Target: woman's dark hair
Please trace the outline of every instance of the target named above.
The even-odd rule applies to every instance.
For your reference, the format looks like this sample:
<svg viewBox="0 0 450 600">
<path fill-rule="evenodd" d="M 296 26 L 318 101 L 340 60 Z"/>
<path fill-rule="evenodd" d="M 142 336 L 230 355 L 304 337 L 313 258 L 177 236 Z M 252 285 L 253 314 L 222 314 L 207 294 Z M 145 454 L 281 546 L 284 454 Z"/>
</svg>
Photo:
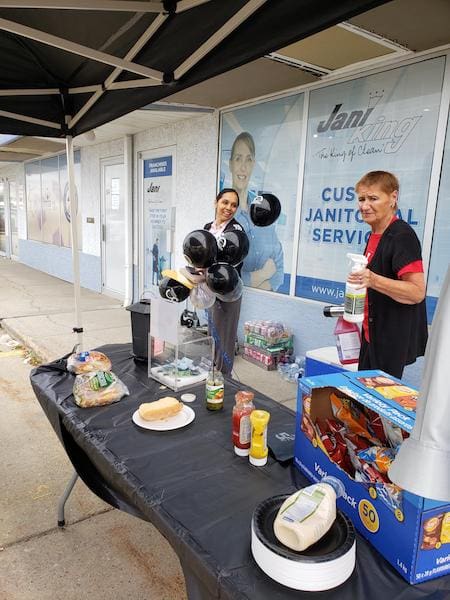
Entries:
<svg viewBox="0 0 450 600">
<path fill-rule="evenodd" d="M 234 141 L 231 149 L 230 160 L 232 160 L 234 155 L 236 144 L 240 141 L 244 142 L 248 147 L 253 158 L 255 158 L 255 153 L 256 153 L 254 140 L 252 136 L 249 132 L 244 131 L 237 136 Z"/>
<path fill-rule="evenodd" d="M 220 200 L 225 193 L 234 193 L 236 196 L 237 200 L 237 204 L 239 207 L 239 195 L 237 191 L 235 189 L 231 188 L 224 188 L 217 194 L 216 199 L 216 203 Z"/>
</svg>

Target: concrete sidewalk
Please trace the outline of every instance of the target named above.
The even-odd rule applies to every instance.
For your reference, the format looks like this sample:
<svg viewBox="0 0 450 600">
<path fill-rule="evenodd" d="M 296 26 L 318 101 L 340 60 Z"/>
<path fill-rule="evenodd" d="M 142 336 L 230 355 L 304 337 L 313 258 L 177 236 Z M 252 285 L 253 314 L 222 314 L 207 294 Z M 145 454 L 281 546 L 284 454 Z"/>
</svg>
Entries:
<svg viewBox="0 0 450 600">
<path fill-rule="evenodd" d="M 1 283 L 0 304 L 0 317 L 3 329 L 32 349 L 43 361 L 47 362 L 70 351 L 77 342 L 77 338 L 71 329 L 75 325 L 73 285 L 17 262 L 0 259 L 0 279 Z M 82 288 L 81 293 L 81 301 L 83 324 L 85 331 L 85 347 L 90 348 L 109 343 L 131 342 L 130 315 L 123 308 L 119 301 Z"/>
</svg>

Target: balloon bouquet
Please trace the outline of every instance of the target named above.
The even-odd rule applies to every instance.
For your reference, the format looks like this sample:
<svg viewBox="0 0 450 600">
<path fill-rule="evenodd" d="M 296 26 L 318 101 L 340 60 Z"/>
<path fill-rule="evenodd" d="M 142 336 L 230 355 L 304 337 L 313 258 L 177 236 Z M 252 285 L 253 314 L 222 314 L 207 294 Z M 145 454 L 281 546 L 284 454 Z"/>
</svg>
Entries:
<svg viewBox="0 0 450 600">
<path fill-rule="evenodd" d="M 175 302 L 182 302 L 189 298 L 193 306 L 198 309 L 209 309 L 218 298 L 223 302 L 231 302 L 240 298 L 243 291 L 243 283 L 236 268 L 245 258 L 249 251 L 249 243 L 247 235 L 241 230 L 232 230 L 224 232 L 216 239 L 214 235 L 205 229 L 198 229 L 193 231 L 186 236 L 183 243 L 183 253 L 189 265 L 178 270 L 163 270 L 159 287 L 160 295 L 165 299 Z M 278 219 L 281 211 L 281 206 L 277 197 L 267 192 L 255 197 L 250 206 L 249 211 L 250 218 L 255 226 L 264 227 L 271 225 Z"/>
</svg>

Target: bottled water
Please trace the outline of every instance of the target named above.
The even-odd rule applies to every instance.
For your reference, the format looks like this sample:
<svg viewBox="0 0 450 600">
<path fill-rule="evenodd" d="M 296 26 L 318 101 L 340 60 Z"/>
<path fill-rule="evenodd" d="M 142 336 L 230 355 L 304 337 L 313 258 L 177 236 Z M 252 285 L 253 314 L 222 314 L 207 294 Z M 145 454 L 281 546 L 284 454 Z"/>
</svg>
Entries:
<svg viewBox="0 0 450 600">
<path fill-rule="evenodd" d="M 294 363 L 282 363 L 278 364 L 277 370 L 281 377 L 287 381 L 292 382 L 296 382 L 298 378 L 304 376 L 304 367 L 305 361 L 304 357 L 297 356 Z"/>
</svg>

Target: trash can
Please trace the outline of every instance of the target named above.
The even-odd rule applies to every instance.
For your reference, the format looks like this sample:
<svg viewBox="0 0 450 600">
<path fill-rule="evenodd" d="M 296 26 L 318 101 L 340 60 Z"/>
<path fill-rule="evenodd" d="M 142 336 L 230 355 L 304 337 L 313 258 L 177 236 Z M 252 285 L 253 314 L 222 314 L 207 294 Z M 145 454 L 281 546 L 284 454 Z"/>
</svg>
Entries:
<svg viewBox="0 0 450 600">
<path fill-rule="evenodd" d="M 148 338 L 150 330 L 150 314 L 151 308 L 149 299 L 142 299 L 142 300 L 126 307 L 126 310 L 130 311 L 131 315 L 132 341 L 132 346 L 134 358 L 139 361 L 148 362 Z"/>
</svg>

